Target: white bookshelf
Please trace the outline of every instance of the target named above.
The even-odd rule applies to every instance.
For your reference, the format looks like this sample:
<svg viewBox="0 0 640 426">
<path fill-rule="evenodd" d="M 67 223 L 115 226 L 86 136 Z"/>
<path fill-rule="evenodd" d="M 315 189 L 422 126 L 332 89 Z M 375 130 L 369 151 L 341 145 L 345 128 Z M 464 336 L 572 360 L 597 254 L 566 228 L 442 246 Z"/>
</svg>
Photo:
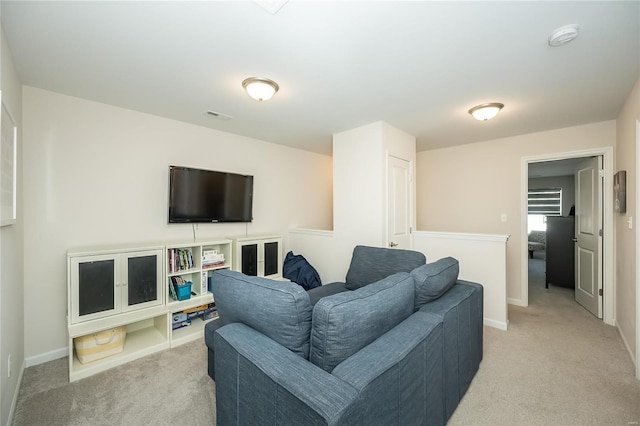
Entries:
<svg viewBox="0 0 640 426">
<path fill-rule="evenodd" d="M 93 313 L 84 316 L 77 314 L 83 310 L 78 308 L 80 298 L 79 281 L 83 279 L 79 269 L 83 261 L 91 262 L 116 259 L 113 275 L 118 294 L 127 290 L 127 283 L 122 280 L 118 258 L 128 259 L 131 253 L 143 252 L 148 255 L 150 245 L 80 249 L 68 251 L 68 311 L 73 314 L 68 316 L 68 324 L 69 378 L 70 382 L 81 379 L 156 352 L 202 338 L 206 323 L 217 319 L 202 320 L 198 317 L 192 318 L 191 325 L 172 331 L 172 321 L 174 314 L 205 305 L 214 303 L 213 293 L 208 291 L 208 280 L 215 271 L 221 269 L 230 269 L 232 265 L 232 241 L 227 239 L 209 241 L 154 245 L 152 253 L 159 264 L 157 269 L 147 268 L 148 276 L 142 274 L 141 281 L 158 280 L 157 294 L 158 302 L 140 304 L 139 308 L 129 306 L 125 309 L 115 307 L 106 312 Z M 87 363 L 81 363 L 75 353 L 74 344 L 75 338 L 105 331 L 120 326 L 126 326 L 127 331 L 122 352 Z M 185 300 L 174 300 L 168 287 L 172 277 L 180 277 L 185 281 L 191 281 L 192 285 L 190 297 Z M 192 264 L 182 269 L 171 268 L 169 255 L 179 249 L 191 252 Z M 203 253 L 213 251 L 224 256 L 224 262 L 214 265 L 203 265 Z M 108 283 L 108 279 L 100 281 Z M 105 268 L 111 274 L 110 270 Z"/>
</svg>

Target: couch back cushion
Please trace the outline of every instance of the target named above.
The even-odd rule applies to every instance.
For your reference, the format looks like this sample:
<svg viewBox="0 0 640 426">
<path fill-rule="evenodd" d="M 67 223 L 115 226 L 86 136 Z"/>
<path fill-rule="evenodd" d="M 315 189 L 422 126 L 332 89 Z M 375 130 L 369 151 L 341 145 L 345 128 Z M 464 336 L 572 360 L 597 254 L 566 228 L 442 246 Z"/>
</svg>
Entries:
<svg viewBox="0 0 640 426">
<path fill-rule="evenodd" d="M 264 278 L 248 276 L 234 271 L 220 270 L 213 273 L 213 294 L 220 318 L 225 324 L 236 322 L 241 322 L 269 337 L 303 358 L 308 359 L 312 309 L 307 293 L 302 287 L 294 283 L 286 281 L 277 281 Z"/>
<path fill-rule="evenodd" d="M 456 283 L 459 272 L 459 264 L 457 260 L 451 257 L 446 257 L 435 262 L 423 265 L 413 270 L 410 275 L 414 278 L 415 290 L 415 310 L 418 310 L 423 305 L 439 298 L 451 288 Z"/>
<path fill-rule="evenodd" d="M 410 273 L 398 273 L 356 290 L 335 294 L 321 299 L 314 305 L 311 338 L 310 361 L 330 373 L 337 365 L 369 344 L 407 318 L 413 313 L 414 301 L 414 283 Z"/>
<path fill-rule="evenodd" d="M 418 267 L 426 263 L 426 258 L 424 254 L 416 251 L 365 246 L 355 246 L 353 253 L 350 266 L 346 276 L 346 288 L 349 290 L 354 290 L 387 277 L 395 273 L 402 272 L 409 272 Z"/>
</svg>

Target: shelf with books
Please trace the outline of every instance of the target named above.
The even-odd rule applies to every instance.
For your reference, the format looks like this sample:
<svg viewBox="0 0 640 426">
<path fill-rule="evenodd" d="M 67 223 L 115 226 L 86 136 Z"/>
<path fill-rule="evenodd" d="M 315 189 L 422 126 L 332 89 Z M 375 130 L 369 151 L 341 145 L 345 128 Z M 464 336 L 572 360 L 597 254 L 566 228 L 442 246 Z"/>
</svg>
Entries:
<svg viewBox="0 0 640 426">
<path fill-rule="evenodd" d="M 209 303 L 172 313 L 171 348 L 197 339 L 202 338 L 204 327 L 209 321 L 218 319 L 217 309 L 214 303 Z"/>
<path fill-rule="evenodd" d="M 167 253 L 167 270 L 169 274 L 178 274 L 192 270 L 198 270 L 201 266 L 201 248 L 199 245 L 187 244 L 176 245 L 168 246 L 166 251 Z"/>
<path fill-rule="evenodd" d="M 199 302 L 206 303 L 213 300 L 209 288 L 209 283 L 214 271 L 231 267 L 232 257 L 231 240 L 224 239 L 211 241 L 175 244 L 166 246 L 167 272 L 167 296 L 166 303 L 170 310 L 176 310 L 189 300 L 195 299 Z"/>
<path fill-rule="evenodd" d="M 74 381 L 97 373 L 158 351 L 190 341 L 202 338 L 205 323 L 215 319 L 210 316 L 202 320 L 202 314 L 187 318 L 188 325 L 173 330 L 173 314 L 190 310 L 205 311 L 199 307 L 213 305 L 214 301 L 213 295 L 209 290 L 209 283 L 215 271 L 232 267 L 231 240 L 221 239 L 212 241 L 181 243 L 74 249 L 69 250 L 67 263 L 68 337 L 69 380 Z M 112 310 L 106 313 L 99 312 L 90 316 L 80 317 L 75 313 L 82 312 L 81 300 L 72 296 L 80 293 L 76 289 L 81 287 L 96 288 L 96 283 L 108 288 L 116 288 L 111 294 L 115 294 Z M 127 287 L 132 287 L 133 279 L 149 285 L 141 287 L 153 296 L 150 302 L 144 303 L 119 297 L 120 279 L 125 279 Z M 116 353 L 101 352 L 102 358 L 88 362 L 87 347 L 93 351 L 97 341 L 105 336 L 123 336 L 121 347 L 115 347 L 116 340 L 109 340 L 110 351 L 121 350 Z M 80 362 L 75 348 L 74 340 L 78 343 L 84 363 Z M 95 302 L 100 306 L 107 302 L 99 298 Z"/>
</svg>

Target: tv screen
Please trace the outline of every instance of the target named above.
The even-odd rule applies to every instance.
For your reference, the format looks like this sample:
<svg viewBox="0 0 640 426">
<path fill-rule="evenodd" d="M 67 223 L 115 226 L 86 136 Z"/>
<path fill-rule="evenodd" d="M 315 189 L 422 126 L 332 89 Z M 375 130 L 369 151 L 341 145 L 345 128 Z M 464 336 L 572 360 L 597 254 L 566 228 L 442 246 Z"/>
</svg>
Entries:
<svg viewBox="0 0 640 426">
<path fill-rule="evenodd" d="M 169 223 L 199 223 L 222 222 L 252 222 L 252 212 L 253 176 L 176 166 L 169 166 L 169 177 L 168 218 Z"/>
</svg>

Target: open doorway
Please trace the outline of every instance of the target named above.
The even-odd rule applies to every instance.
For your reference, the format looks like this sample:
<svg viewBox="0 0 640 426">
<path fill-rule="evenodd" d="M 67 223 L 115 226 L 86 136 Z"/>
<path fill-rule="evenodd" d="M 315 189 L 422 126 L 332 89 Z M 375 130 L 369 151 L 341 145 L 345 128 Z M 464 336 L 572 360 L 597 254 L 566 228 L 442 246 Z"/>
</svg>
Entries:
<svg viewBox="0 0 640 426">
<path fill-rule="evenodd" d="M 528 290 L 529 304 L 547 304 L 557 297 L 570 301 L 575 299 L 576 279 L 580 257 L 576 258 L 577 224 L 575 215 L 576 209 L 576 199 L 580 198 L 578 191 L 580 186 L 575 177 L 584 165 L 585 159 L 581 157 L 543 162 L 530 163 L 528 171 L 528 203 L 527 226 L 528 238 L 527 242 L 529 255 L 528 264 Z M 589 283 L 601 283 L 600 279 L 591 279 Z M 599 192 L 596 197 L 590 195 L 589 199 L 601 199 Z M 592 274 L 598 274 L 595 269 Z"/>
<path fill-rule="evenodd" d="M 514 303 L 523 306 L 529 306 L 529 268 L 525 266 L 529 264 L 530 255 L 528 243 L 529 227 L 528 195 L 529 189 L 529 170 L 536 170 L 537 165 L 544 163 L 549 170 L 545 171 L 548 177 L 572 174 L 567 172 L 552 172 L 552 167 L 564 168 L 584 157 L 602 157 L 602 177 L 598 176 L 602 183 L 602 210 L 603 214 L 602 231 L 602 252 L 601 271 L 603 296 L 602 313 L 603 320 L 606 324 L 613 325 L 615 317 L 614 308 L 613 263 L 613 219 L 612 215 L 613 207 L 612 181 L 613 177 L 613 149 L 609 147 L 597 149 L 579 151 L 560 154 L 552 154 L 522 158 L 522 175 L 521 186 L 523 195 L 522 199 L 521 232 L 522 245 L 521 254 L 522 263 L 521 274 L 521 298 Z M 564 191 L 565 201 L 562 208 L 562 216 L 571 216 L 570 208 L 576 203 L 575 190 L 569 191 Z M 547 253 L 536 254 L 534 250 L 533 257 L 544 261 L 545 275 L 547 267 L 546 263 L 548 259 Z M 572 204 L 570 194 L 575 194 Z"/>
</svg>

